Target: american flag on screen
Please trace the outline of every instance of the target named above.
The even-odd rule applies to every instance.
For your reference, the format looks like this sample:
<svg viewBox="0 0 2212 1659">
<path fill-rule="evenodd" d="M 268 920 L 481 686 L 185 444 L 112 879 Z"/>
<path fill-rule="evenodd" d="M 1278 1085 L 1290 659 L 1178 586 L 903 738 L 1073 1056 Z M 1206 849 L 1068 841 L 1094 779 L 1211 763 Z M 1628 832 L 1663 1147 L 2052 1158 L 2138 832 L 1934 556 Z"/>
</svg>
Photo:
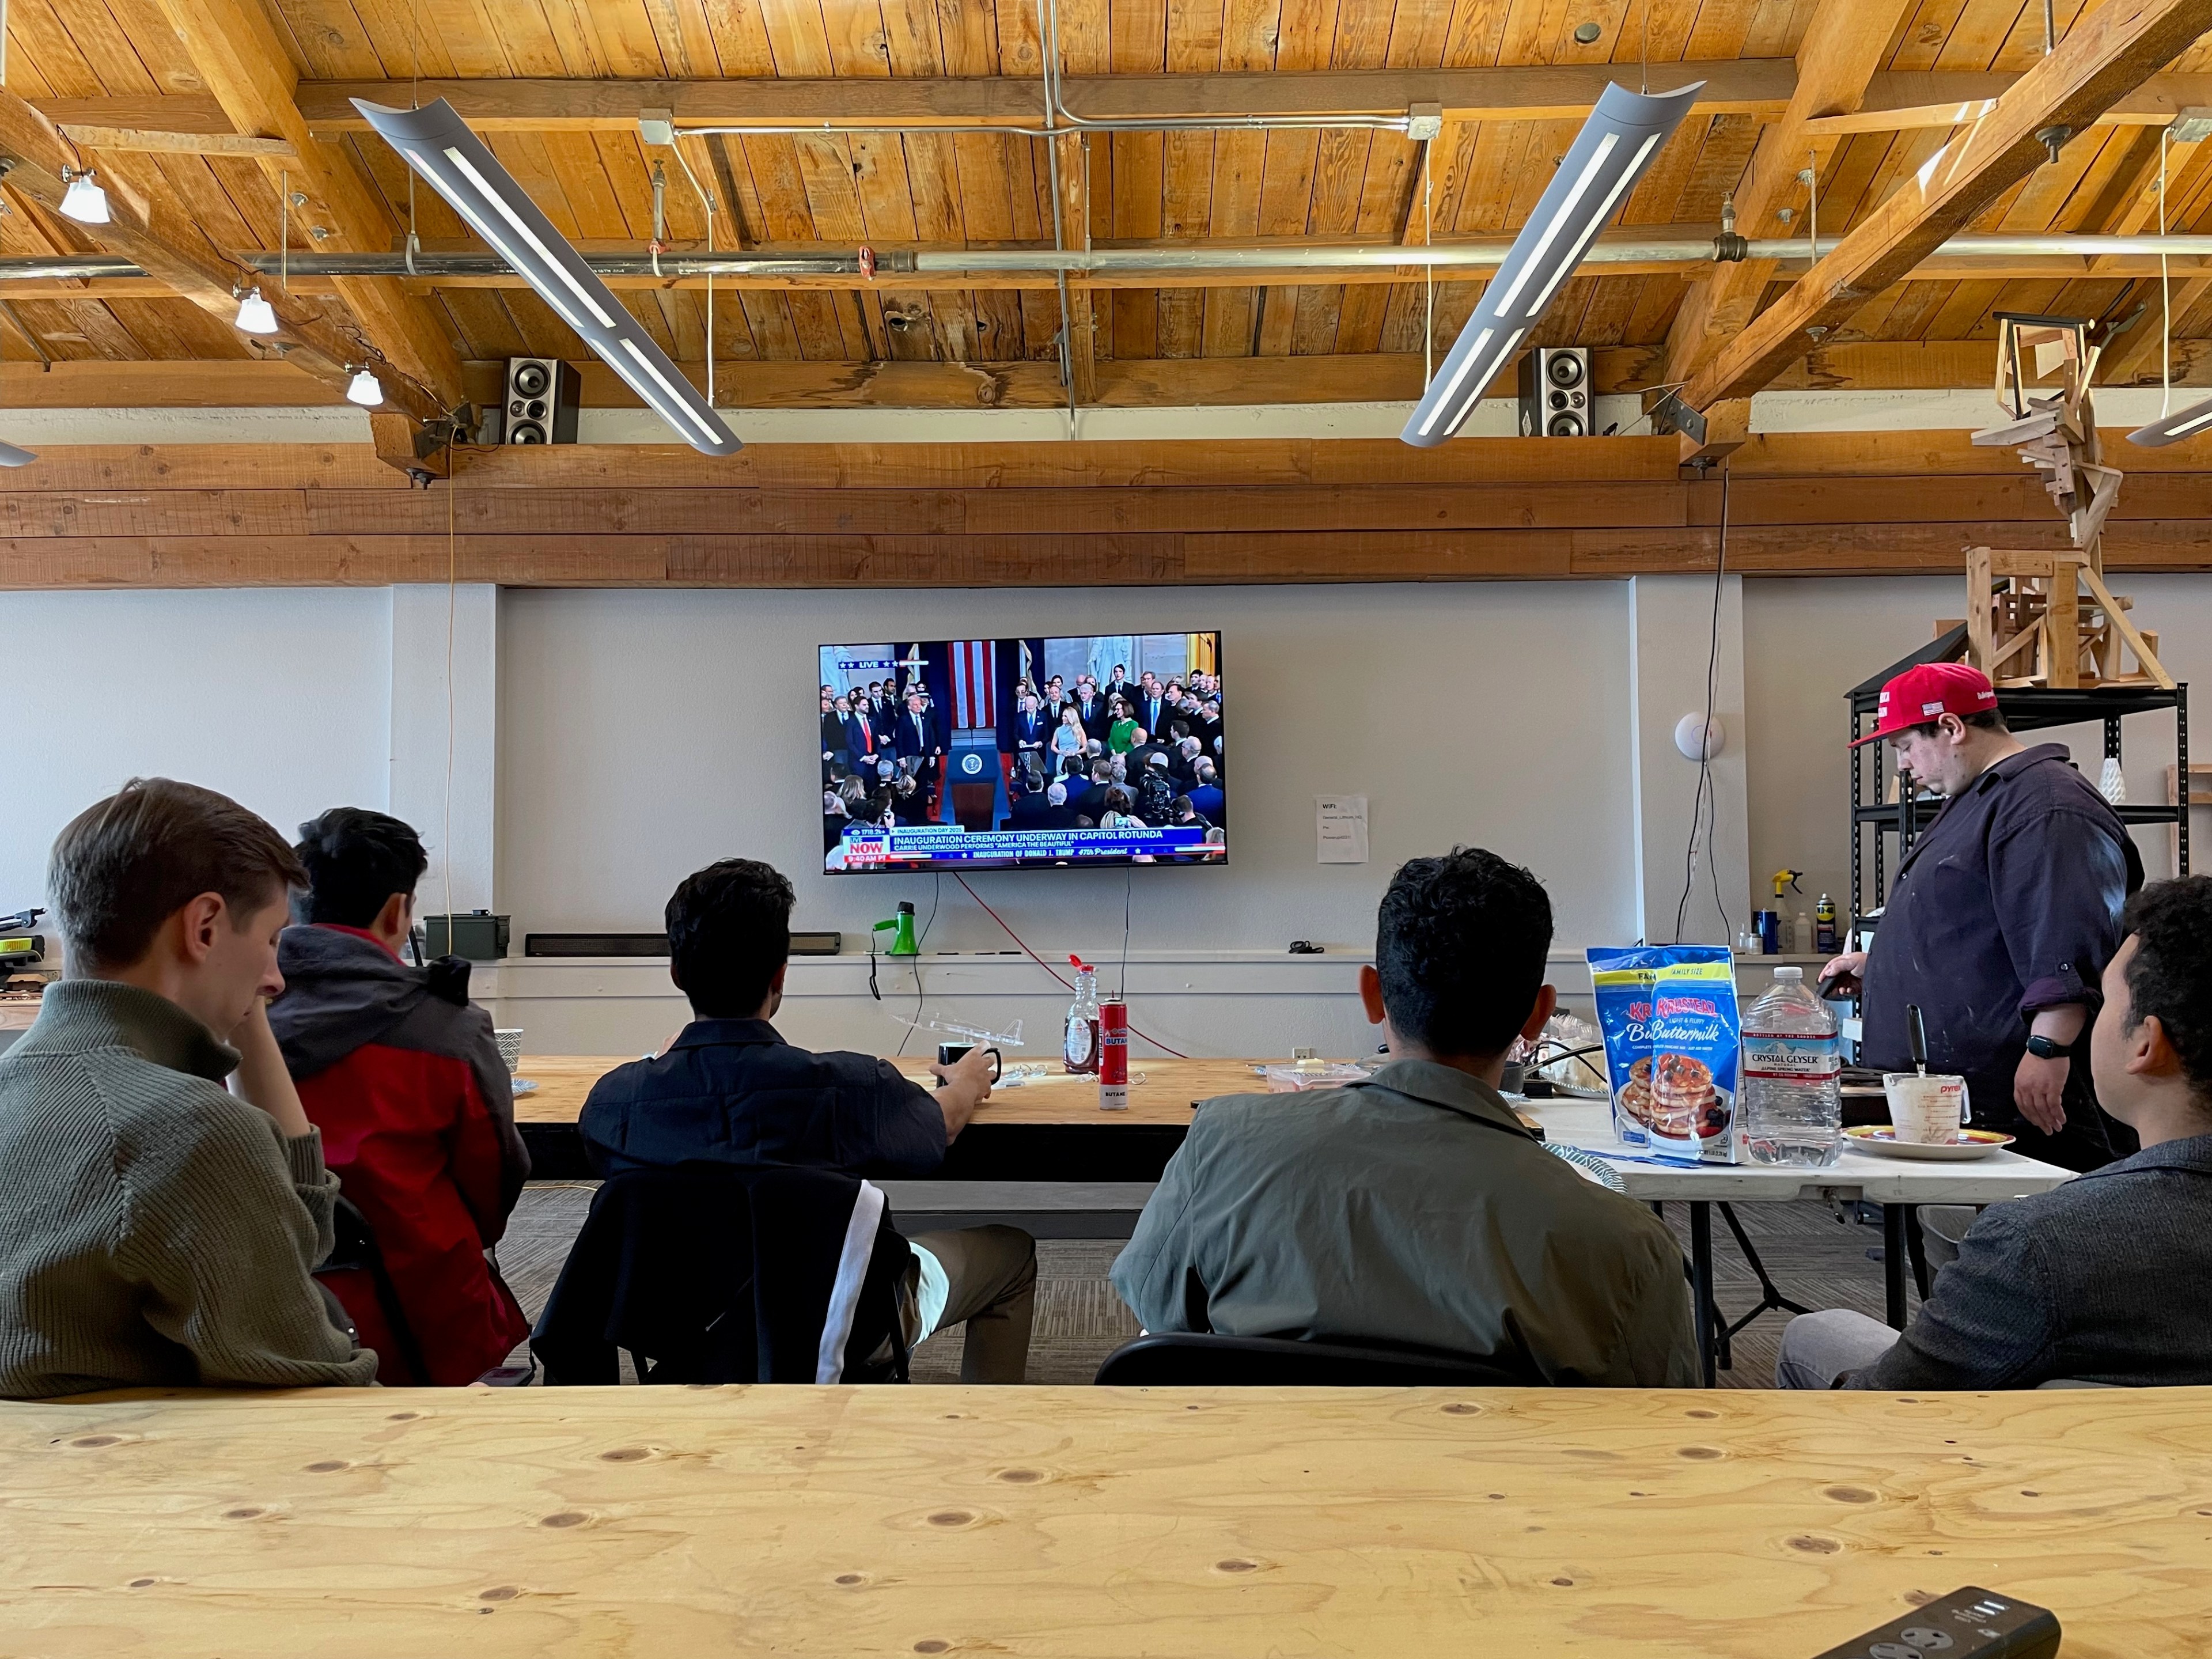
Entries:
<svg viewBox="0 0 2212 1659">
<path fill-rule="evenodd" d="M 992 729 L 997 725 L 994 694 L 994 642 L 988 641 L 954 641 L 950 647 L 953 683 L 954 727 L 960 730 Z"/>
</svg>

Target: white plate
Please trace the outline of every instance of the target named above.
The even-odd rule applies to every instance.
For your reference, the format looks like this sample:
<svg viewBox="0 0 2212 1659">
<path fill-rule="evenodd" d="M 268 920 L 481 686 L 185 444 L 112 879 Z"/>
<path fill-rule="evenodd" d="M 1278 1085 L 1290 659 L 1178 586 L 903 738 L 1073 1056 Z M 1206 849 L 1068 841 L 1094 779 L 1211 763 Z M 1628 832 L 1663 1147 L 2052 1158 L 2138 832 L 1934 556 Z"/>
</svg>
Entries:
<svg viewBox="0 0 2212 1659">
<path fill-rule="evenodd" d="M 1897 1158 L 1942 1161 L 1966 1161 L 1983 1158 L 2012 1145 L 2015 1138 L 1992 1131 L 1969 1128 L 1959 1131 L 1959 1139 L 1950 1143 L 1914 1143 L 1898 1140 L 1893 1128 L 1887 1126 L 1855 1126 L 1843 1130 L 1846 1144 L 1856 1150 L 1875 1155 Z"/>
</svg>

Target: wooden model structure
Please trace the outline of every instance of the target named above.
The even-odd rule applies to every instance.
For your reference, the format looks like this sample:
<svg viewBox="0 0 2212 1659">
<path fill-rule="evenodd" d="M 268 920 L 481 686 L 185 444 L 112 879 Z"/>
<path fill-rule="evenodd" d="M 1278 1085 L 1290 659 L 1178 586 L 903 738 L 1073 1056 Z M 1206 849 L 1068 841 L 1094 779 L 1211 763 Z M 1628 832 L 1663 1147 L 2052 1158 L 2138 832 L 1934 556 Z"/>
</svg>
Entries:
<svg viewBox="0 0 2212 1659">
<path fill-rule="evenodd" d="M 2045 487 L 2069 522 L 2072 550 L 1967 549 L 1967 659 L 2000 686 L 2069 689 L 2119 684 L 2175 684 L 2156 656 L 2156 635 L 2137 629 L 2127 615 L 2132 601 L 2112 593 L 2104 581 L 2100 538 L 2124 475 L 2103 463 L 2089 387 L 2101 347 L 2091 344 L 2089 319 L 2000 313 L 1996 397 L 2009 419 L 1972 434 L 1978 447 L 2017 447 L 2021 459 L 2039 470 Z M 2056 381 L 2049 395 L 2033 395 L 2033 384 Z"/>
</svg>

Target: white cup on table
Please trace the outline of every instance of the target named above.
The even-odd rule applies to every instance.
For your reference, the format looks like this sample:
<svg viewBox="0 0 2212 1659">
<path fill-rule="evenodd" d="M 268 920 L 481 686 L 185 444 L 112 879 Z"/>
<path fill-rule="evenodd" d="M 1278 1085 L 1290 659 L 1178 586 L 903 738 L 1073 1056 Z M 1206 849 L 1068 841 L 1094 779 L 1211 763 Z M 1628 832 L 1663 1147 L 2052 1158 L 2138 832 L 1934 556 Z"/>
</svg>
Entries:
<svg viewBox="0 0 2212 1659">
<path fill-rule="evenodd" d="M 1943 1145 L 1954 1141 L 1962 1125 L 1970 1120 L 1967 1085 L 1962 1076 L 1911 1073 L 1885 1073 L 1884 1086 L 1893 1130 L 1898 1140 L 1917 1144 Z"/>
</svg>

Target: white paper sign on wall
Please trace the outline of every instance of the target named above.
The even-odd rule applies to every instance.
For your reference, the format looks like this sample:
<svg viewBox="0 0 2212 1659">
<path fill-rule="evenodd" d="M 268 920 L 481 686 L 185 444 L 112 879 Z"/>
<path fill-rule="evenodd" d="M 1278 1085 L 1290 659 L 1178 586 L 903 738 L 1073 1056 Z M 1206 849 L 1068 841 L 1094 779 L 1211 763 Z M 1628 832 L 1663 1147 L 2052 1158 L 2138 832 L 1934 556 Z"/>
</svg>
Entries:
<svg viewBox="0 0 2212 1659">
<path fill-rule="evenodd" d="M 1317 796 L 1317 862 L 1323 864 L 1364 864 L 1369 860 L 1368 799 L 1363 795 L 1348 796 Z"/>
</svg>

